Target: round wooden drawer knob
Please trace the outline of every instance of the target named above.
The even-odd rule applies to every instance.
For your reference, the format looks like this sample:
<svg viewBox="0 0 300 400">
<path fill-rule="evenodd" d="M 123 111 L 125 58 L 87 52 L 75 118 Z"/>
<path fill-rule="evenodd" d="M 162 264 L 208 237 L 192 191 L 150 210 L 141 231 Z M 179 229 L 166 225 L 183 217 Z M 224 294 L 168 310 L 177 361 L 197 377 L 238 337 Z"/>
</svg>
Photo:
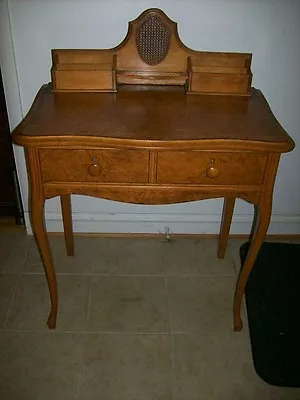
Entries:
<svg viewBox="0 0 300 400">
<path fill-rule="evenodd" d="M 101 167 L 98 163 L 97 161 L 97 157 L 92 157 L 92 164 L 88 166 L 88 174 L 94 177 L 96 177 L 100 175 L 101 173 Z"/>
<path fill-rule="evenodd" d="M 215 160 L 216 159 L 211 159 L 210 162 L 209 166 L 206 170 L 206 173 L 207 177 L 212 178 L 216 178 L 219 174 L 220 173 L 219 169 L 214 166 Z"/>
</svg>

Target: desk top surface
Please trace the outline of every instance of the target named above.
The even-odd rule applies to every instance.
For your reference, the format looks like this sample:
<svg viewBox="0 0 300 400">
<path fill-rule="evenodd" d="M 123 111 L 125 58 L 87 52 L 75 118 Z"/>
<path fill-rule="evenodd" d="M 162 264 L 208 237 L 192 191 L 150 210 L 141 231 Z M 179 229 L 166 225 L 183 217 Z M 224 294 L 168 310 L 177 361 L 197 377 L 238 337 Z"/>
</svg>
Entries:
<svg viewBox="0 0 300 400">
<path fill-rule="evenodd" d="M 270 150 L 284 152 L 292 150 L 294 143 L 275 118 L 260 90 L 252 89 L 250 97 L 211 95 L 187 95 L 182 87 L 121 85 L 117 93 L 52 93 L 50 85 L 44 85 L 38 94 L 26 118 L 16 129 L 13 136 L 16 143 L 26 146 L 62 144 L 94 145 L 98 143 L 110 145 L 123 143 L 134 146 L 183 147 L 191 145 L 195 147 L 205 144 L 222 149 L 225 143 L 234 148 L 245 147 L 250 150 Z"/>
</svg>

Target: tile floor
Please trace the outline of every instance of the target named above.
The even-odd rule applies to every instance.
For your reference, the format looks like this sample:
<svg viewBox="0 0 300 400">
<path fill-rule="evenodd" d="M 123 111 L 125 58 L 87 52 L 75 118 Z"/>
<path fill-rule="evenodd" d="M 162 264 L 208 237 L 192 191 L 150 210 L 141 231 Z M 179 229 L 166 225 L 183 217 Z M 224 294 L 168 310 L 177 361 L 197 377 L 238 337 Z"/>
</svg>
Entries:
<svg viewBox="0 0 300 400">
<path fill-rule="evenodd" d="M 300 389 L 278 388 L 267 385 L 256 374 L 253 367 L 247 325 L 241 333 L 232 333 L 232 298 L 239 266 L 238 248 L 243 241 L 231 239 L 225 260 L 218 260 L 216 256 L 217 241 L 213 239 L 174 239 L 170 242 L 160 239 L 95 238 L 75 237 L 76 256 L 66 257 L 63 237 L 49 237 L 58 278 L 60 305 L 56 331 L 49 331 L 46 326 L 49 304 L 47 286 L 39 256 L 33 238 L 20 233 L 0 230 L 0 400 L 46 400 L 50 399 L 79 400 L 250 400 L 266 399 L 273 400 L 300 400 Z"/>
</svg>

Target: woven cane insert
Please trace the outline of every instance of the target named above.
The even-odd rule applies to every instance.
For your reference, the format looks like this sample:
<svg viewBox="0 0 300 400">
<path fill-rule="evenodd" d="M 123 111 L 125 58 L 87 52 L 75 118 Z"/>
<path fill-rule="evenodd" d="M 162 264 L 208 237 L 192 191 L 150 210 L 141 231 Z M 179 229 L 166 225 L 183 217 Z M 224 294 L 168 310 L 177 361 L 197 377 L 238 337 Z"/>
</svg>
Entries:
<svg viewBox="0 0 300 400">
<path fill-rule="evenodd" d="M 151 15 L 137 28 L 136 39 L 137 47 L 139 54 L 141 58 L 146 64 L 151 65 L 156 65 L 162 62 L 165 58 L 168 52 L 170 44 L 170 31 L 168 27 L 161 18 L 155 15 Z"/>
</svg>

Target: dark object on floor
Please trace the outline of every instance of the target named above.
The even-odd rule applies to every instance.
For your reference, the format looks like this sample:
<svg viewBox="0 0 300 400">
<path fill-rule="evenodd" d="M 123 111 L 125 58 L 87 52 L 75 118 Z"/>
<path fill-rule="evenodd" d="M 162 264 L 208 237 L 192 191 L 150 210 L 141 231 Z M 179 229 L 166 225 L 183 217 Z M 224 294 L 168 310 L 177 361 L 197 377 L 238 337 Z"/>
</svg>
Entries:
<svg viewBox="0 0 300 400">
<path fill-rule="evenodd" d="M 254 366 L 258 375 L 267 383 L 278 386 L 300 387 L 300 245 L 296 244 L 276 243 L 264 243 L 261 249 L 249 279 L 246 289 L 246 300 Z M 240 247 L 242 265 L 247 252 L 248 242 Z"/>
</svg>

